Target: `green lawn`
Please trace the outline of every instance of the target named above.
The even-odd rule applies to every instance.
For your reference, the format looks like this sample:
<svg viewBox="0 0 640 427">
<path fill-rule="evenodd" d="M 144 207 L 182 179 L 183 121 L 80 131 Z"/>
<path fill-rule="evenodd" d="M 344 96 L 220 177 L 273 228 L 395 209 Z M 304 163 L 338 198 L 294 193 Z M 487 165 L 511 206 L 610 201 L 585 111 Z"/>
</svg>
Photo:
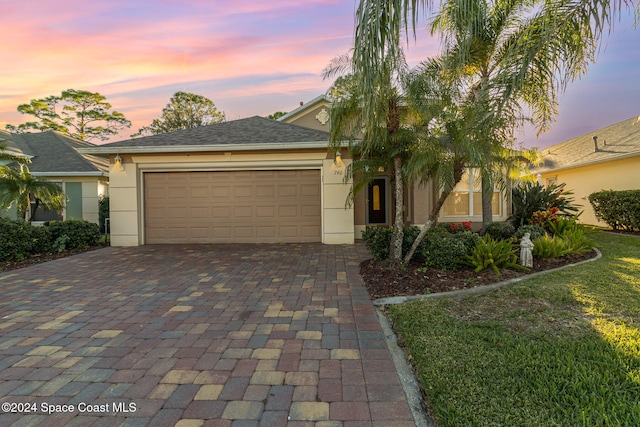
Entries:
<svg viewBox="0 0 640 427">
<path fill-rule="evenodd" d="M 592 237 L 604 255 L 600 260 L 525 281 L 520 284 L 481 296 L 455 300 L 425 301 L 389 307 L 387 311 L 416 371 L 427 397 L 428 405 L 440 426 L 640 426 L 640 238 L 614 236 L 599 232 Z"/>
</svg>

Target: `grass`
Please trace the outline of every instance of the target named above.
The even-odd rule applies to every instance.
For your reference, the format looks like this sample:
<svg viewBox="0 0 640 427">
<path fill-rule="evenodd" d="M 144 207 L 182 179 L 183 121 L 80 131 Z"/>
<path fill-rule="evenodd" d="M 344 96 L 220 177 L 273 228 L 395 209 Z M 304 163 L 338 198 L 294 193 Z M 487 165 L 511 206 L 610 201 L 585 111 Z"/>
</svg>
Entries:
<svg viewBox="0 0 640 427">
<path fill-rule="evenodd" d="M 600 260 L 528 280 L 518 285 L 481 296 L 455 300 L 425 301 L 389 307 L 388 313 L 422 384 L 429 409 L 440 426 L 640 426 L 640 238 L 594 233 L 593 238 L 605 256 Z"/>
</svg>

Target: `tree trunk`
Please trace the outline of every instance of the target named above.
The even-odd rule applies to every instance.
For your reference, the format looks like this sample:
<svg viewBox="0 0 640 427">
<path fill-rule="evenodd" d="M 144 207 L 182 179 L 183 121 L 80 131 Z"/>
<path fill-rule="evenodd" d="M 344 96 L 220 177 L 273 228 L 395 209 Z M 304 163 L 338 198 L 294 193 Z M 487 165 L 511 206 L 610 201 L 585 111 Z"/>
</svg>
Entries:
<svg viewBox="0 0 640 427">
<path fill-rule="evenodd" d="M 402 260 L 402 251 L 404 220 L 403 210 L 404 206 L 404 192 L 402 174 L 402 157 L 397 155 L 394 159 L 395 200 L 395 214 L 394 229 L 391 241 L 390 252 L 390 258 L 395 263 L 400 263 Z"/>
<path fill-rule="evenodd" d="M 437 225 L 439 213 L 446 200 L 451 193 L 453 189 L 460 181 L 464 173 L 464 163 L 456 163 L 454 167 L 454 184 L 452 188 L 444 191 L 441 194 L 433 207 L 428 219 L 421 229 L 419 234 L 416 238 L 409 251 L 403 260 L 403 265 L 408 265 L 416 251 L 429 229 Z M 435 191 L 435 184 L 434 186 L 434 193 Z"/>
<path fill-rule="evenodd" d="M 492 211 L 493 189 L 493 185 L 490 178 L 489 173 L 483 170 L 481 176 L 482 174 L 482 206 L 483 230 L 490 224 L 492 223 L 493 209 Z"/>
</svg>

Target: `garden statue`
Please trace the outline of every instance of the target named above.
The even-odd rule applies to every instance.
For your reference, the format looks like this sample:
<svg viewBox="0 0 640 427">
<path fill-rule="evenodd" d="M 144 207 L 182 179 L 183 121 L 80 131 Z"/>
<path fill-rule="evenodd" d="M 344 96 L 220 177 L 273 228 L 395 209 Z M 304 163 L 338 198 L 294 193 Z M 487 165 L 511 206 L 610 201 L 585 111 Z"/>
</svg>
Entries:
<svg viewBox="0 0 640 427">
<path fill-rule="evenodd" d="M 534 246 L 530 238 L 530 233 L 525 233 L 520 243 L 520 262 L 523 266 L 531 268 L 533 267 L 533 255 L 532 253 Z"/>
</svg>

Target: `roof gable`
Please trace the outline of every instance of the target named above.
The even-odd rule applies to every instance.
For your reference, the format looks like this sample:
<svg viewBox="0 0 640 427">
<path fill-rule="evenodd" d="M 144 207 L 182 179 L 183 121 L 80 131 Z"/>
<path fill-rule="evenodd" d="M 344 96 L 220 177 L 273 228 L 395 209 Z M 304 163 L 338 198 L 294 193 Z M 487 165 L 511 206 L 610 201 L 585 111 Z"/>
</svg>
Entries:
<svg viewBox="0 0 640 427">
<path fill-rule="evenodd" d="M 540 153 L 543 159 L 543 164 L 537 168 L 538 172 L 577 167 L 589 164 L 614 160 L 618 158 L 640 155 L 640 117 L 634 117 L 543 149 Z M 594 139 L 595 136 L 597 141 L 597 148 Z"/>
</svg>

